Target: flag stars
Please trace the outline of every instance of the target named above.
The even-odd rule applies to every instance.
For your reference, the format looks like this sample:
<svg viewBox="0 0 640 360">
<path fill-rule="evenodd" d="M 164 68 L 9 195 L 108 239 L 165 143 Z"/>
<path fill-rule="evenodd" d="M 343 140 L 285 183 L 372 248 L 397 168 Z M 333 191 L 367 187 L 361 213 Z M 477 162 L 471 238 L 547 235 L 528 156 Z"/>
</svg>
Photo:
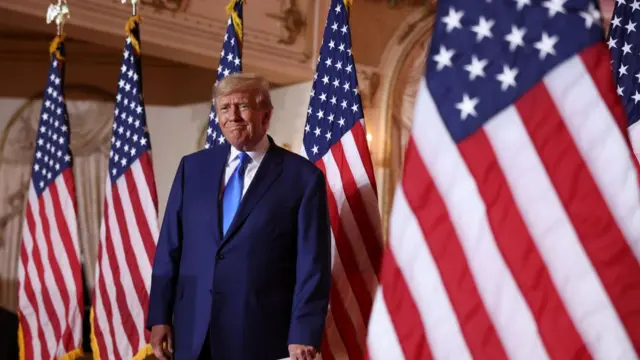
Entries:
<svg viewBox="0 0 640 360">
<path fill-rule="evenodd" d="M 549 17 L 552 18 L 558 13 L 561 13 L 566 14 L 566 9 L 565 11 L 564 4 L 565 4 L 567 0 L 548 0 L 543 3 L 543 7 L 547 8 Z"/>
<path fill-rule="evenodd" d="M 475 97 L 476 98 L 470 98 L 468 94 L 464 92 L 463 97 L 461 102 L 455 104 L 455 106 L 461 113 L 460 118 L 464 121 L 470 115 L 475 117 L 477 114 L 475 108 L 479 102 L 479 98 Z"/>
<path fill-rule="evenodd" d="M 469 80 L 474 80 L 477 76 L 485 77 L 484 67 L 488 64 L 488 60 L 485 59 L 479 60 L 476 55 L 472 55 L 471 63 L 464 66 L 464 69 L 469 72 Z"/>
<path fill-rule="evenodd" d="M 452 58 L 456 50 L 451 49 L 447 49 L 444 45 L 440 45 L 439 53 L 432 58 L 437 62 L 436 70 L 440 71 L 445 67 L 452 67 Z"/>
<path fill-rule="evenodd" d="M 505 36 L 505 40 L 509 43 L 509 50 L 513 52 L 519 46 L 524 47 L 524 36 L 526 32 L 526 28 L 519 28 L 513 24 L 510 33 Z"/>
<path fill-rule="evenodd" d="M 483 38 L 487 37 L 488 38 L 492 38 L 493 36 L 491 29 L 494 25 L 495 21 L 491 19 L 487 20 L 484 16 L 481 16 L 477 25 L 472 26 L 471 30 L 476 33 L 476 42 L 480 42 Z"/>
<path fill-rule="evenodd" d="M 599 22 L 601 18 L 601 14 L 599 10 L 595 7 L 594 3 L 590 2 L 587 10 L 583 11 L 580 12 L 580 16 L 585 20 L 585 28 L 590 29 L 593 25 L 595 22 Z"/>
<path fill-rule="evenodd" d="M 515 0 L 516 4 L 517 10 L 520 11 L 524 8 L 525 5 L 527 5 L 531 6 L 531 0 Z"/>
<path fill-rule="evenodd" d="M 629 20 L 628 24 L 624 27 L 626 28 L 628 33 L 634 32 L 636 31 L 635 27 L 637 23 L 635 23 L 630 20 Z"/>
<path fill-rule="evenodd" d="M 446 32 L 450 32 L 455 29 L 462 29 L 461 18 L 463 17 L 464 13 L 463 11 L 456 11 L 455 8 L 451 7 L 450 6 L 448 15 L 443 18 L 442 20 L 446 25 Z"/>
<path fill-rule="evenodd" d="M 542 37 L 539 41 L 534 44 L 534 47 L 539 50 L 539 56 L 541 60 L 545 59 L 547 55 L 556 55 L 554 47 L 559 40 L 558 36 L 549 36 L 546 32 L 542 32 Z"/>
</svg>

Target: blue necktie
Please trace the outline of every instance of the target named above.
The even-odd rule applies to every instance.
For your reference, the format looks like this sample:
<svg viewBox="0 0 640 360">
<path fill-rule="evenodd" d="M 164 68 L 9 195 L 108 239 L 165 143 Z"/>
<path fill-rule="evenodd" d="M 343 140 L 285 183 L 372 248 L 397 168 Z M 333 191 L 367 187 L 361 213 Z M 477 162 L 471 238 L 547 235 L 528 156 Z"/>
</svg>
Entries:
<svg viewBox="0 0 640 360">
<path fill-rule="evenodd" d="M 243 189 L 246 166 L 251 160 L 250 156 L 243 152 L 238 153 L 239 163 L 233 172 L 224 190 L 223 199 L 223 212 L 222 216 L 223 222 L 223 234 L 226 234 L 229 227 L 241 202 Z"/>
</svg>

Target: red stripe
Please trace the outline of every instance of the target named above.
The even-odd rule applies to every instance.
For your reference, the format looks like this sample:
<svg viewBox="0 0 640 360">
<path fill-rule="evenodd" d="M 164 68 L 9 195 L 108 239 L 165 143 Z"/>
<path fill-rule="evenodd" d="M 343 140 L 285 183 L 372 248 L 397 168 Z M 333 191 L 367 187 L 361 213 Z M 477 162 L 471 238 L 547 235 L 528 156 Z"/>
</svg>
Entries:
<svg viewBox="0 0 640 360">
<path fill-rule="evenodd" d="M 326 326 L 323 332 L 323 340 L 321 346 L 321 351 L 322 359 L 325 360 L 335 360 L 333 353 L 328 341 L 328 336 Z"/>
<path fill-rule="evenodd" d="M 18 310 L 19 321 L 22 331 L 22 337 L 23 351 L 25 355 L 25 359 L 35 359 L 34 354 L 34 341 L 32 335 L 31 329 L 22 312 L 22 311 Z M 49 357 L 42 357 L 43 354 L 41 352 L 40 357 L 45 358 Z"/>
<path fill-rule="evenodd" d="M 148 223 L 140 199 L 140 193 L 137 188 L 140 186 L 146 186 L 146 184 L 142 184 L 136 183 L 135 179 L 131 170 L 127 170 L 123 175 L 129 195 L 130 201 L 139 233 L 147 256 L 146 258 L 152 265 L 155 252 L 155 243 Z M 134 254 L 138 256 L 143 254 Z"/>
<path fill-rule="evenodd" d="M 587 70 L 590 74 L 601 97 L 606 104 L 609 110 L 617 124 L 630 151 L 629 155 L 639 174 L 640 174 L 640 165 L 637 157 L 633 154 L 631 142 L 628 133 L 628 124 L 627 115 L 623 105 L 617 93 L 612 76 L 610 61 L 610 55 L 608 50 L 603 42 L 598 43 L 586 49 L 581 52 L 581 59 Z M 640 183 L 640 175 L 638 178 Z"/>
<path fill-rule="evenodd" d="M 82 292 L 83 286 L 81 282 L 81 271 L 78 254 L 76 252 L 70 232 L 65 217 L 65 212 L 70 216 L 76 217 L 74 213 L 70 213 L 74 209 L 63 209 L 61 203 L 59 193 L 55 181 L 49 187 L 53 210 L 61 242 L 65 250 L 66 255 L 70 268 L 65 270 L 70 272 L 73 277 L 75 292 L 68 297 L 73 297 L 73 306 L 70 301 L 66 305 L 67 317 L 68 319 L 75 308 L 79 310 L 83 308 L 83 303 Z M 69 320 L 69 324 L 62 339 L 66 352 L 70 351 L 76 348 L 80 343 L 80 339 L 74 339 L 73 334 L 73 329 L 83 324 L 74 317 L 73 320 L 78 322 L 73 323 Z M 70 174 L 71 168 L 63 172 Z M 69 177 L 69 181 L 73 181 L 73 179 Z M 67 287 L 63 286 L 66 292 Z M 62 179 L 66 181 L 67 177 Z"/>
<path fill-rule="evenodd" d="M 406 152 L 402 183 L 407 200 L 419 223 L 424 236 L 440 272 L 444 284 L 470 351 L 474 358 L 498 360 L 507 358 L 500 340 L 484 306 L 456 232 L 452 224 L 446 207 L 431 176 L 426 169 L 418 152 L 413 138 L 410 138 Z"/>
<path fill-rule="evenodd" d="M 551 359 L 591 359 L 589 352 L 577 331 L 556 289 L 552 279 L 521 216 L 518 208 L 509 189 L 509 185 L 501 169 L 489 140 L 483 130 L 477 132 L 457 145 L 474 178 L 486 207 L 487 216 L 498 247 L 509 268 L 535 319 L 544 344 Z"/>
<path fill-rule="evenodd" d="M 44 279 L 45 273 L 49 272 L 49 269 L 45 272 L 40 253 L 36 228 L 36 225 L 32 211 L 33 204 L 29 201 L 26 216 L 28 227 L 30 228 L 33 240 L 33 245 L 31 257 L 34 261 L 34 265 L 37 271 L 37 275 L 41 286 L 42 298 L 47 316 L 52 326 L 53 331 L 53 335 L 56 339 L 59 338 L 61 333 L 59 321 L 49 293 L 49 286 L 52 286 Z M 41 217 L 40 220 L 46 223 L 46 217 Z M 48 333 L 47 336 L 51 336 Z"/>
<path fill-rule="evenodd" d="M 112 289 L 115 290 L 115 295 L 116 305 L 119 311 L 121 319 L 121 324 L 115 324 L 113 316 L 106 319 L 111 322 L 111 328 L 123 329 L 127 336 L 126 337 L 129 343 L 128 345 L 133 348 L 139 344 L 139 337 L 136 325 L 126 300 L 128 295 L 125 291 L 121 281 L 122 276 L 132 276 L 127 272 L 121 273 L 114 248 L 110 230 L 111 225 L 109 221 L 109 200 L 105 200 L 104 221 L 107 227 L 104 241 L 106 248 L 106 255 L 112 275 L 114 285 Z M 107 299 L 112 298 L 105 290 L 103 299 Z M 111 188 L 115 191 L 116 185 Z M 128 252 L 125 249 L 125 254 Z M 124 242 L 126 240 L 122 237 Z M 122 227 L 117 225 L 115 226 Z"/>
<path fill-rule="evenodd" d="M 379 273 L 382 256 L 382 249 L 381 242 L 370 219 L 360 192 L 346 157 L 344 153 L 344 149 L 341 142 L 337 142 L 331 149 L 332 154 L 340 175 L 341 181 L 345 196 L 357 225 L 360 235 L 376 277 Z M 366 323 L 368 321 L 373 299 L 373 294 L 370 294 L 362 299 L 365 304 L 366 315 L 364 319 Z M 351 241 L 357 241 L 350 236 Z M 355 258 L 354 256 L 353 260 L 355 265 Z"/>
<path fill-rule="evenodd" d="M 148 189 L 153 202 L 154 207 L 156 214 L 158 211 L 158 199 L 154 173 L 153 172 L 153 164 L 151 156 L 149 150 L 140 155 L 138 161 L 139 161 L 146 180 L 146 186 Z M 155 250 L 155 244 L 154 246 L 154 252 Z"/>
<path fill-rule="evenodd" d="M 43 327 L 37 325 L 41 323 L 40 318 L 44 315 L 40 313 L 34 290 L 30 277 L 30 275 L 38 276 L 38 274 L 29 273 L 27 268 L 30 261 L 24 242 L 21 247 L 20 256 L 25 272 L 25 286 L 24 286 L 26 298 L 32 306 L 34 313 L 34 318 L 36 321 L 36 328 L 32 331 L 37 331 L 39 340 L 41 345 L 40 355 L 45 359 L 49 359 L 51 355 L 48 350 Z M 24 343 L 26 348 L 30 348 L 31 353 L 33 353 L 32 343 L 24 341 Z M 31 336 L 35 336 L 34 335 L 29 327 Z M 26 359 L 32 359 L 35 357 L 26 357 Z M 26 318 L 23 322 L 26 323 Z"/>
<path fill-rule="evenodd" d="M 540 83 L 519 99 L 516 105 L 531 138 L 561 201 L 581 241 L 583 246 L 626 329 L 636 350 L 640 352 L 640 315 L 637 311 L 637 304 L 640 297 L 640 266 L 610 212 L 582 157 L 543 83 Z"/>
<path fill-rule="evenodd" d="M 368 177 L 369 181 L 376 196 L 378 196 L 377 187 L 372 160 L 364 127 L 363 120 L 360 120 L 352 127 L 351 132 L 355 142 L 358 151 L 359 157 L 361 160 Z"/>
<path fill-rule="evenodd" d="M 328 205 L 329 209 L 330 221 L 335 241 L 337 256 L 339 256 L 343 265 L 344 273 L 337 273 L 337 271 L 332 271 L 332 283 L 337 284 L 343 276 L 347 277 L 350 286 L 355 296 L 360 308 L 361 314 L 364 318 L 364 311 L 362 302 L 369 294 L 366 288 L 364 280 L 356 263 L 354 255 L 346 235 L 342 221 L 339 215 L 336 200 L 327 181 L 326 185 Z M 336 328 L 340 334 L 346 349 L 351 359 L 357 359 L 361 357 L 362 353 L 359 340 L 362 339 L 364 345 L 365 333 L 358 337 L 341 297 L 338 293 L 338 288 L 334 286 L 331 290 L 330 295 L 330 305 L 333 312 L 336 324 Z M 316 166 L 326 175 L 326 171 L 323 161 L 316 162 Z"/>
<path fill-rule="evenodd" d="M 410 359 L 432 360 L 432 353 L 428 341 L 421 315 L 414 301 L 411 293 L 403 275 L 397 264 L 394 254 L 388 246 L 383 261 L 380 279 L 383 297 L 397 336 L 403 351 L 405 358 Z"/>
<path fill-rule="evenodd" d="M 101 244 L 98 248 L 97 262 L 99 270 L 99 275 L 96 286 L 94 291 L 93 304 L 96 304 L 96 296 L 95 291 L 99 291 L 104 309 L 104 315 L 107 320 L 104 324 L 100 323 L 96 315 L 98 311 L 94 306 L 94 327 L 95 335 L 97 340 L 101 358 L 104 359 L 108 359 L 108 352 L 103 334 L 103 328 L 106 327 L 106 331 L 110 335 L 112 347 L 114 350 L 114 354 L 118 354 L 117 350 L 114 326 L 109 322 L 114 320 L 112 309 L 109 301 L 110 297 L 107 291 L 104 279 L 104 274 L 101 266 L 104 254 Z"/>
</svg>

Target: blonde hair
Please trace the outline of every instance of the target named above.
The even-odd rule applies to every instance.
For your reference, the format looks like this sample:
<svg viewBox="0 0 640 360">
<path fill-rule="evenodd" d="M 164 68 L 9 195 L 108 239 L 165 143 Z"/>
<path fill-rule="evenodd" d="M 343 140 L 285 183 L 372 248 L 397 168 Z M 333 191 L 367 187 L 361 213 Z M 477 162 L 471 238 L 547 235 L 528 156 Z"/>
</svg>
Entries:
<svg viewBox="0 0 640 360">
<path fill-rule="evenodd" d="M 262 108 L 272 109 L 273 107 L 269 91 L 269 82 L 264 78 L 256 74 L 244 72 L 237 72 L 229 75 L 222 79 L 214 86 L 213 93 L 213 99 L 214 103 L 217 103 L 217 99 L 235 92 L 254 92 L 256 97 L 255 99 L 258 106 Z"/>
</svg>

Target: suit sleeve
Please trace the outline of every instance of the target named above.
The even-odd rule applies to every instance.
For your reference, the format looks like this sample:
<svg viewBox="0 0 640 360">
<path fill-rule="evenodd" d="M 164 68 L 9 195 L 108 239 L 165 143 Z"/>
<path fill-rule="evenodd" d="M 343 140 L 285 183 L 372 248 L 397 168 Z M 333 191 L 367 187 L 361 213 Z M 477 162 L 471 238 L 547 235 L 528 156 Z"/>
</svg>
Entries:
<svg viewBox="0 0 640 360">
<path fill-rule="evenodd" d="M 182 222 L 181 218 L 182 208 L 182 198 L 184 183 L 184 157 L 180 163 L 171 188 L 167 203 L 156 249 L 152 271 L 152 276 L 146 327 L 150 330 L 153 325 L 171 325 L 175 295 L 176 283 L 180 259 L 182 239 Z"/>
<path fill-rule="evenodd" d="M 298 215 L 296 281 L 289 335 L 289 344 L 297 344 L 313 346 L 318 350 L 320 349 L 328 306 L 331 281 L 331 234 L 325 179 L 323 173 L 318 171 L 308 187 L 302 200 Z"/>
</svg>

